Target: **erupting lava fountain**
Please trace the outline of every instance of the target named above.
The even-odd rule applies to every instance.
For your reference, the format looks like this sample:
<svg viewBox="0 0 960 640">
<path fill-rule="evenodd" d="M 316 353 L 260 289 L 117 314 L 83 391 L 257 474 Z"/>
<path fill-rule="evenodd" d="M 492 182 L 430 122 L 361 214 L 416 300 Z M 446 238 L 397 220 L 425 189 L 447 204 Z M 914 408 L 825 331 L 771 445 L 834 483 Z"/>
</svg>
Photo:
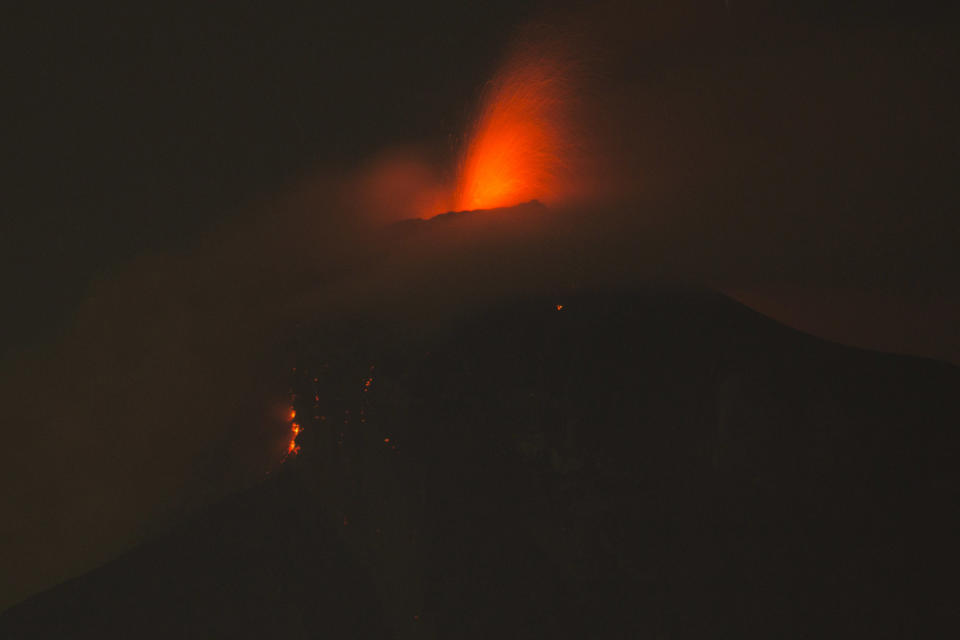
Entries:
<svg viewBox="0 0 960 640">
<path fill-rule="evenodd" d="M 553 56 L 531 49 L 515 54 L 488 85 L 480 111 L 470 131 L 460 164 L 453 200 L 455 210 L 489 209 L 510 206 L 535 199 L 550 203 L 565 196 L 570 188 L 569 176 L 572 153 L 576 146 L 570 120 L 570 106 L 573 92 L 570 67 L 561 56 Z"/>
</svg>

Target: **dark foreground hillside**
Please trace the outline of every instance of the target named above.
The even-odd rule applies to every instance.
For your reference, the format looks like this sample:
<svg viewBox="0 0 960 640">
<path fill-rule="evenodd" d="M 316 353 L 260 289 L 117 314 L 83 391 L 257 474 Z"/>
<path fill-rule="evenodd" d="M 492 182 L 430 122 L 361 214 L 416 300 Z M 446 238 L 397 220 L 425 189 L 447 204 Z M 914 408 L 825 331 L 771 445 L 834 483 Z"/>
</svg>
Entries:
<svg viewBox="0 0 960 640">
<path fill-rule="evenodd" d="M 298 414 L 305 416 L 301 453 L 266 481 L 200 514 L 170 534 L 99 569 L 32 598 L 0 616 L 0 637 L 219 637 L 652 638 L 949 637 L 957 632 L 957 426 L 960 422 L 960 371 L 945 364 L 849 349 L 794 332 L 718 295 L 697 291 L 649 290 L 518 298 L 458 322 L 439 335 L 402 336 L 372 321 L 332 343 L 330 326 L 302 336 L 294 384 Z"/>
</svg>

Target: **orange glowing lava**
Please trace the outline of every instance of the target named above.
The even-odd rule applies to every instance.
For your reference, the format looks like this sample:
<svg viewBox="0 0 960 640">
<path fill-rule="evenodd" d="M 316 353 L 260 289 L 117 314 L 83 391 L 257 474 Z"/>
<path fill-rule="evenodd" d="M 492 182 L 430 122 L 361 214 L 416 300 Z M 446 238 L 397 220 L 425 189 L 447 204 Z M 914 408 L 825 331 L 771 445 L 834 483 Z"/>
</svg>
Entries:
<svg viewBox="0 0 960 640">
<path fill-rule="evenodd" d="M 296 416 L 296 410 L 291 406 L 288 416 L 290 423 L 291 434 L 284 457 L 284 461 L 291 456 L 295 456 L 299 453 L 300 449 L 296 442 L 296 440 L 302 429 L 299 423 L 295 422 Z"/>
<path fill-rule="evenodd" d="M 525 51 L 514 57 L 491 82 L 462 159 L 454 200 L 457 211 L 511 206 L 534 199 L 549 201 L 560 196 L 567 188 L 566 174 L 573 137 L 568 124 L 568 111 L 571 91 L 567 66 L 543 52 Z"/>
</svg>

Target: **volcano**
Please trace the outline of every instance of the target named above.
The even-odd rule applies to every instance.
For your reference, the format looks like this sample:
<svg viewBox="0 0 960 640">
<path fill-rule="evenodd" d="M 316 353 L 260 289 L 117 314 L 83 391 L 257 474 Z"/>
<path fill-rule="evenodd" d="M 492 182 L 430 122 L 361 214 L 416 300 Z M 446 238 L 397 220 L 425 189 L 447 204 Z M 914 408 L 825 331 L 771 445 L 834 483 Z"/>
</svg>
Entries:
<svg viewBox="0 0 960 640">
<path fill-rule="evenodd" d="M 0 616 L 0 636 L 12 638 L 103 637 L 424 637 L 428 638 L 555 637 L 767 638 L 928 636 L 958 622 L 952 585 L 959 567 L 954 543 L 959 371 L 945 363 L 846 348 L 791 330 L 719 294 L 699 288 L 652 286 L 513 294 L 431 331 L 404 333 L 374 315 L 342 325 L 323 323 L 301 332 L 291 380 L 301 450 L 263 482 L 197 514 L 161 538 L 16 606 Z M 425 225 L 457 225 L 456 216 Z M 403 233 L 416 234 L 421 224 L 409 223 Z"/>
</svg>

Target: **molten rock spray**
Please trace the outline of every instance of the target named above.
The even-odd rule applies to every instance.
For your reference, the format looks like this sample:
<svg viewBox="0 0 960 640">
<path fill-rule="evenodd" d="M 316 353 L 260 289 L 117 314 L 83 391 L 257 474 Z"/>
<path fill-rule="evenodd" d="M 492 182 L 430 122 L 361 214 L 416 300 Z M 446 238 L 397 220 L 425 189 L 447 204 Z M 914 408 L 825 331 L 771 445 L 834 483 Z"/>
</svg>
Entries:
<svg viewBox="0 0 960 640">
<path fill-rule="evenodd" d="M 574 188 L 572 160 L 580 146 L 572 122 L 576 94 L 575 69 L 567 57 L 542 45 L 531 45 L 516 51 L 488 85 L 477 118 L 468 134 L 466 146 L 460 163 L 453 201 L 456 210 L 488 209 L 509 206 L 535 199 L 550 203 L 568 197 Z"/>
</svg>

